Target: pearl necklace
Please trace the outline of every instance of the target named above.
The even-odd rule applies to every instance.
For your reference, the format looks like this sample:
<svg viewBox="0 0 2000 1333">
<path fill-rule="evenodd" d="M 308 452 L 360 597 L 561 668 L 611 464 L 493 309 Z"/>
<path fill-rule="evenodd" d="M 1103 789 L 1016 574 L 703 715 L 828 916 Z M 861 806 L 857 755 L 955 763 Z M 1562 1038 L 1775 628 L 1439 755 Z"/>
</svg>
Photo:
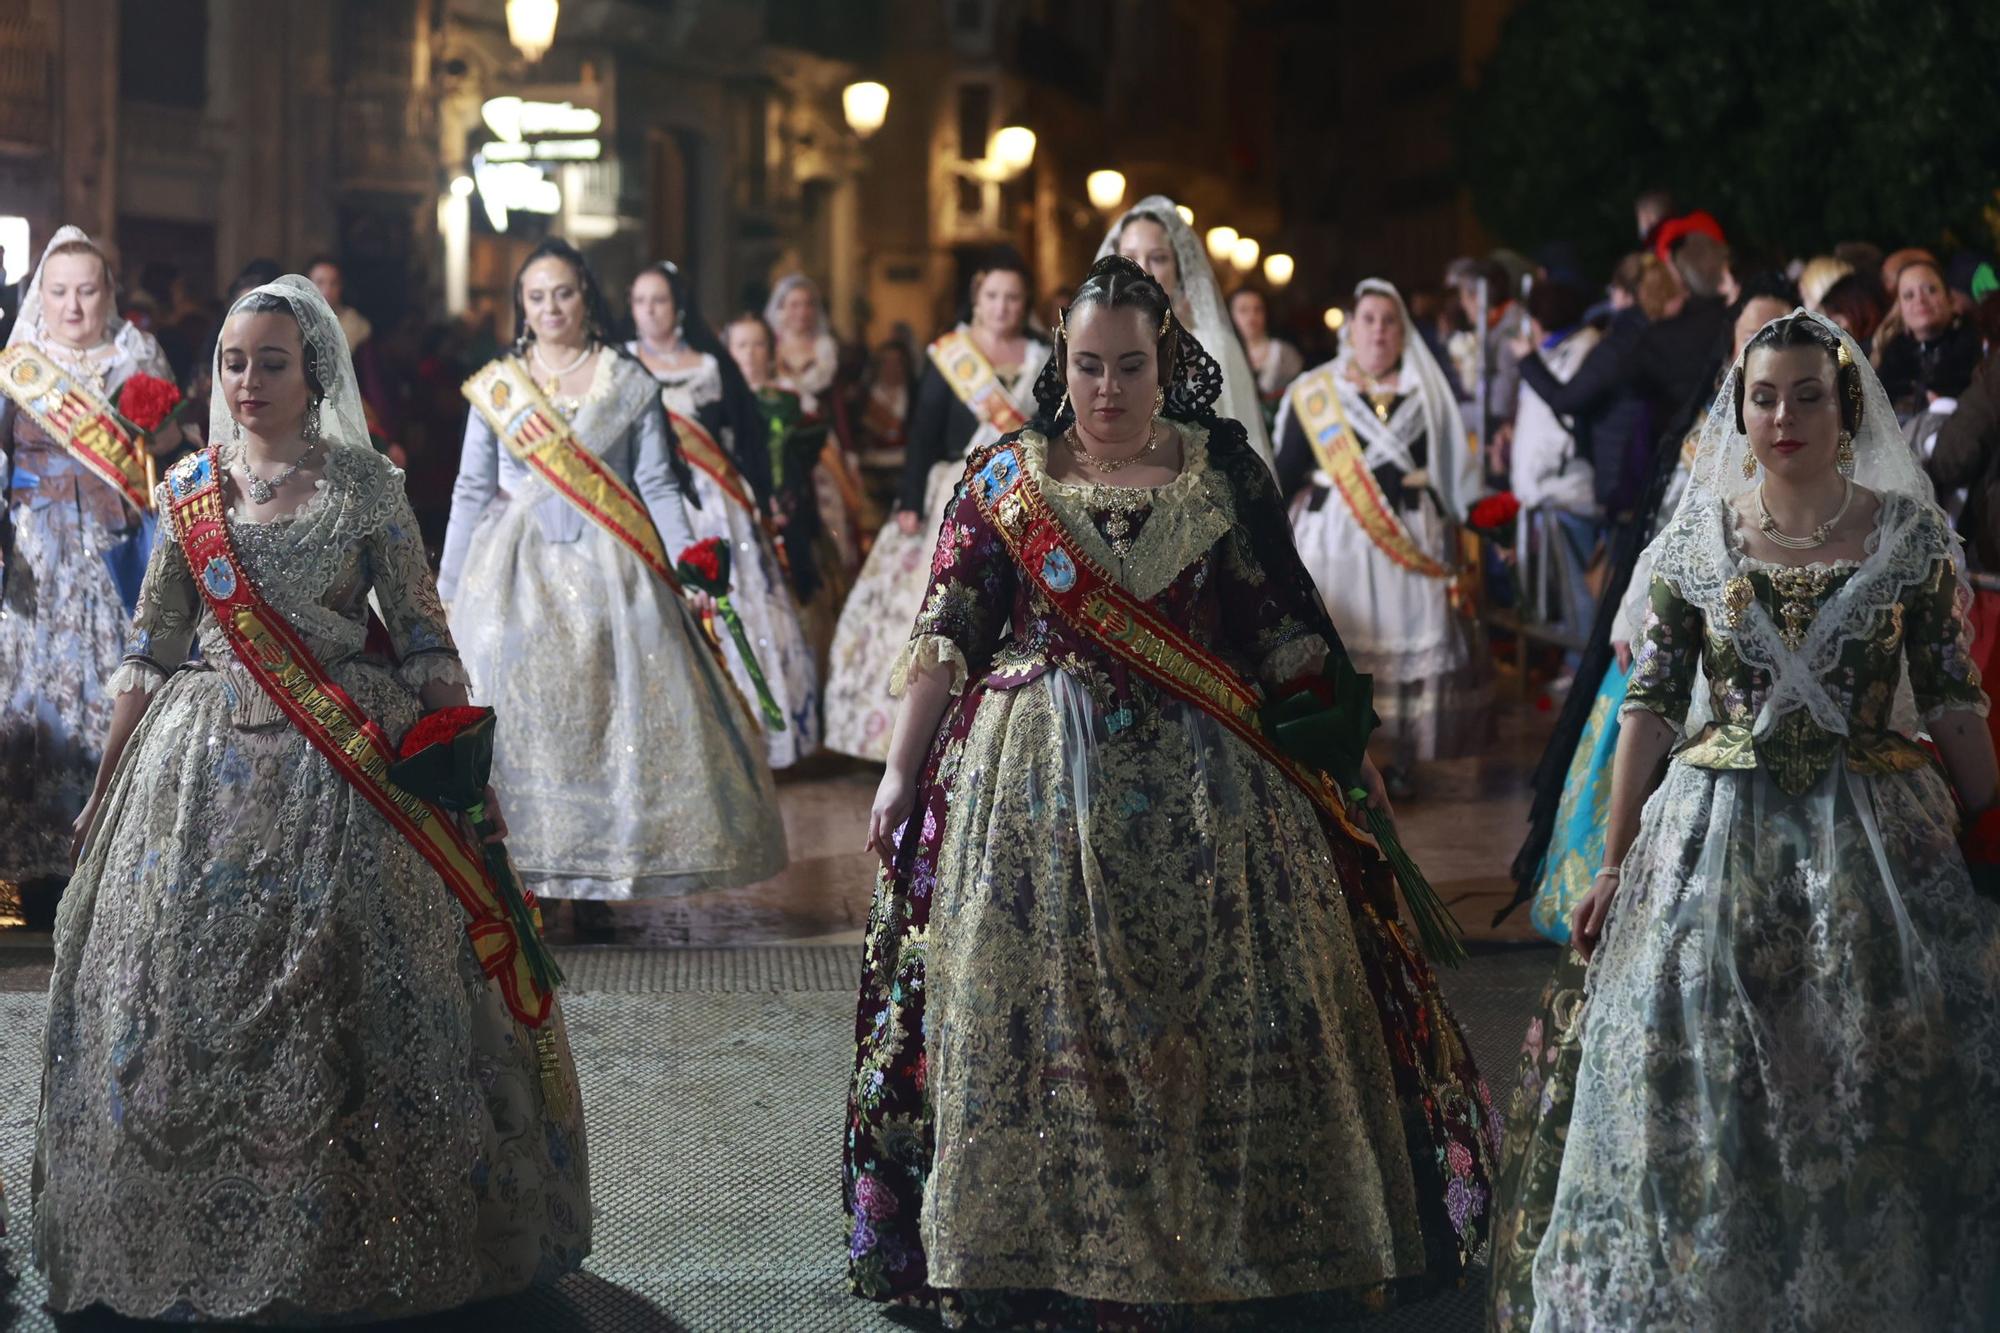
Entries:
<svg viewBox="0 0 2000 1333">
<path fill-rule="evenodd" d="M 1829 519 L 1815 527 L 1810 536 L 1802 538 L 1789 536 L 1781 531 L 1765 504 L 1763 486 L 1758 487 L 1757 497 L 1761 531 L 1774 544 L 1788 550 L 1801 551 L 1816 549 L 1826 544 L 1833 529 L 1849 509 L 1854 491 L 1853 481 L 1847 479 L 1842 503 Z"/>
<path fill-rule="evenodd" d="M 568 364 L 558 369 L 550 366 L 542 353 L 539 341 L 531 345 L 531 355 L 535 362 L 549 377 L 543 388 L 545 393 L 551 396 L 556 394 L 563 378 L 580 367 L 594 350 L 594 345 L 587 341 L 576 357 Z"/>
<path fill-rule="evenodd" d="M 1158 446 L 1158 418 L 1154 417 L 1151 422 L 1145 446 L 1133 456 L 1123 459 L 1103 459 L 1084 448 L 1077 428 L 1073 424 L 1066 433 L 1066 440 L 1075 456 L 1089 469 L 1101 475 L 1117 472 L 1138 462 L 1155 452 Z"/>
</svg>

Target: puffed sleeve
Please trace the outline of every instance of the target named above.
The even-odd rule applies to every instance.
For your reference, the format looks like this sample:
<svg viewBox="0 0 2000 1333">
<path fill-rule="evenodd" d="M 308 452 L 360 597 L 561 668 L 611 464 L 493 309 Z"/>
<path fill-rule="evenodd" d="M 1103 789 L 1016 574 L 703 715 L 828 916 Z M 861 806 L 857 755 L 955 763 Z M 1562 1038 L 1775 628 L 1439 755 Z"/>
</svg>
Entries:
<svg viewBox="0 0 2000 1333">
<path fill-rule="evenodd" d="M 475 408 L 468 413 L 459 472 L 453 491 L 450 513 L 437 582 L 437 593 L 446 600 L 454 598 L 473 530 L 498 490 L 500 440 L 481 414 Z"/>
<path fill-rule="evenodd" d="M 134 610 L 132 626 L 121 665 L 106 686 L 107 694 L 113 697 L 135 690 L 150 694 L 188 658 L 202 604 L 171 523 L 170 499 L 165 482 L 154 490 L 154 503 L 160 522 Z"/>
<path fill-rule="evenodd" d="M 695 540 L 685 509 L 683 490 L 673 465 L 674 448 L 664 408 L 656 397 L 636 420 L 632 428 L 637 432 L 633 481 L 650 514 L 671 562 Z"/>
<path fill-rule="evenodd" d="M 931 585 L 913 628 L 912 636 L 890 680 L 892 694 L 902 695 L 912 671 L 942 665 L 950 667 L 952 694 L 961 692 L 972 669 L 990 660 L 1003 639 L 1016 592 L 1015 565 L 1002 537 L 985 516 L 971 490 L 974 480 L 971 470 L 958 486 L 939 530 L 931 568 Z"/>
<path fill-rule="evenodd" d="M 1633 641 L 1632 671 L 1621 714 L 1637 711 L 1654 713 L 1678 728 L 1685 724 L 1703 644 L 1703 622 L 1700 610 L 1682 598 L 1676 589 L 1657 574 L 1651 580 L 1637 637 Z"/>
<path fill-rule="evenodd" d="M 375 601 L 401 663 L 398 674 L 413 691 L 432 683 L 468 686 L 438 591 L 429 569 L 419 527 L 398 476 L 390 519 L 370 537 L 367 550 Z"/>
<path fill-rule="evenodd" d="M 1228 478 L 1236 516 L 1217 566 L 1217 598 L 1221 611 L 1221 630 L 1231 647 L 1248 658 L 1265 684 L 1278 684 L 1320 669 L 1344 654 L 1344 648 L 1310 574 L 1298 554 L 1276 480 L 1249 449 L 1237 422 L 1219 422 L 1210 439 L 1210 466 L 1220 468 Z"/>
<path fill-rule="evenodd" d="M 1956 563 L 1948 554 L 1936 559 L 1926 580 L 1907 589 L 1903 599 L 1904 639 L 1911 687 L 1923 722 L 1928 724 L 1944 713 L 1963 711 L 1985 716 L 1990 710 L 1981 675 L 1971 653 L 1971 629 L 1963 607 Z"/>
</svg>

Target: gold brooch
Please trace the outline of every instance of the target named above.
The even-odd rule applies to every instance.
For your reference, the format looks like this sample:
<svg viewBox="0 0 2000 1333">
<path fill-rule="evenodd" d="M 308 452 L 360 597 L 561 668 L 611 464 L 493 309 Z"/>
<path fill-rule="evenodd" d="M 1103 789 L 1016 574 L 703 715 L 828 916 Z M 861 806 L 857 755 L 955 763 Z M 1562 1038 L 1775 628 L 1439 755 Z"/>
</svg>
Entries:
<svg viewBox="0 0 2000 1333">
<path fill-rule="evenodd" d="M 1730 579 L 1725 586 L 1725 622 L 1730 629 L 1740 628 L 1747 613 L 1754 600 L 1754 587 L 1748 576 L 1739 575 Z"/>
</svg>

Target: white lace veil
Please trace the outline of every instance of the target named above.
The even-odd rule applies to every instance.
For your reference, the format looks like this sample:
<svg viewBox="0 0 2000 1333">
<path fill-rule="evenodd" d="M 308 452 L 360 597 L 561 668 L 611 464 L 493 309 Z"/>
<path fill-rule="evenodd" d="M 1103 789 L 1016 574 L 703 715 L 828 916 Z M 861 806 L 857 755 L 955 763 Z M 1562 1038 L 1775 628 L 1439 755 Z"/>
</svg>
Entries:
<svg viewBox="0 0 2000 1333">
<path fill-rule="evenodd" d="M 1404 331 L 1399 392 L 1419 395 L 1425 419 L 1431 485 L 1451 518 L 1462 523 L 1481 488 L 1479 457 L 1470 444 L 1455 392 L 1414 322 L 1398 289 L 1386 280 L 1370 278 L 1358 283 L 1353 293 L 1355 302 L 1368 295 L 1384 297 L 1395 303 Z M 1352 355 L 1352 319 L 1342 329 L 1333 368 L 1337 380 L 1344 374 Z"/>
<path fill-rule="evenodd" d="M 832 329 L 824 298 L 813 280 L 801 273 L 791 273 L 782 278 L 775 284 L 764 308 L 764 320 L 775 337 L 780 335 L 780 320 L 784 299 L 795 289 L 803 287 L 813 293 L 816 317 L 815 338 L 832 337 Z"/>
<path fill-rule="evenodd" d="M 229 310 L 232 316 L 247 306 L 255 308 L 273 299 L 284 302 L 300 327 L 307 365 L 324 392 L 318 406 L 321 438 L 330 446 L 374 450 L 367 429 L 351 354 L 338 319 L 309 279 L 290 273 L 243 294 Z M 225 394 L 221 390 L 222 376 L 220 364 L 224 339 L 218 336 L 213 369 L 216 389 L 211 396 L 208 439 L 219 442 L 233 438 L 233 420 Z"/>
<path fill-rule="evenodd" d="M 64 225 L 55 232 L 45 248 L 26 289 L 12 330 L 7 341 L 9 346 L 31 340 L 40 345 L 44 343 L 41 291 L 43 273 L 50 255 L 60 246 L 79 242 L 102 255 L 86 232 L 73 225 Z M 147 373 L 168 379 L 173 379 L 155 339 L 119 315 L 115 288 L 107 305 L 105 338 Z M 107 258 L 105 264 L 107 275 L 111 268 Z"/>
<path fill-rule="evenodd" d="M 1701 427 L 1689 482 L 1673 516 L 1642 555 L 1640 566 L 1662 577 L 1714 627 L 1725 626 L 1743 660 L 1771 674 L 1772 690 L 1752 729 L 1762 737 L 1785 712 L 1806 708 L 1820 727 L 1843 736 L 1847 731 L 1845 711 L 1828 687 L 1847 642 L 1874 632 L 1881 613 L 1895 603 L 1906 586 L 1927 576 L 1940 555 L 1959 559 L 1958 541 L 1898 424 L 1892 407 L 1866 354 L 1847 333 L 1824 317 L 1800 309 L 1764 327 L 1799 318 L 1816 323 L 1828 346 L 1845 352 L 1839 392 L 1859 394 L 1860 416 L 1853 437 L 1855 483 L 1883 497 L 1879 527 L 1856 574 L 1819 612 L 1797 648 L 1788 647 L 1768 612 L 1758 602 L 1735 614 L 1726 605 L 1727 585 L 1740 569 L 1732 505 L 1762 482 L 1760 469 L 1746 477 L 1743 460 L 1752 457 L 1746 435 L 1738 426 L 1737 392 L 1755 336 L 1727 375 Z M 1647 595 L 1635 578 L 1634 599 Z M 1644 624 L 1641 613 L 1631 619 L 1635 630 Z"/>
<path fill-rule="evenodd" d="M 1215 414 L 1242 423 L 1252 449 L 1269 465 L 1272 459 L 1271 441 L 1263 419 L 1257 380 L 1232 322 L 1203 242 L 1182 218 L 1174 201 L 1160 194 L 1144 198 L 1114 221 L 1096 254 L 1099 259 L 1116 252 L 1119 236 L 1129 221 L 1142 216 L 1164 227 L 1174 250 L 1181 290 L 1168 293 L 1185 312 L 1192 334 L 1223 368 L 1223 390 Z"/>
</svg>

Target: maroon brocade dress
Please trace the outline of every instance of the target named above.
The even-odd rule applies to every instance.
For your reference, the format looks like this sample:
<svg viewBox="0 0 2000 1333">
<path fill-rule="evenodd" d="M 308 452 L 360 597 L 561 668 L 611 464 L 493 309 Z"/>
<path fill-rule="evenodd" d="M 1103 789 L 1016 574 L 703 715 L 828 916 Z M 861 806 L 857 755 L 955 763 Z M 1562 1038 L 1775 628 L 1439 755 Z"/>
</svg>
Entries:
<svg viewBox="0 0 2000 1333">
<path fill-rule="evenodd" d="M 1039 487 L 1075 549 L 1244 679 L 1280 684 L 1342 649 L 1295 551 L 1272 479 L 1231 421 L 1184 425 L 1186 463 L 1178 479 L 1153 489 L 1063 483 L 1047 477 L 1044 440 L 1032 428 L 975 455 L 939 535 L 933 582 L 905 663 L 948 665 L 957 692 L 927 759 L 893 869 L 877 882 L 859 1002 L 845 1173 L 852 1290 L 871 1299 L 941 1305 L 948 1319 L 1009 1326 L 1244 1321 L 1369 1307 L 1458 1280 L 1484 1236 L 1499 1124 L 1458 1028 L 1399 923 L 1388 866 L 1323 815 L 1280 769 L 1213 717 L 1154 688 L 1062 617 L 1018 566 L 976 493 L 1013 466 Z"/>
</svg>

